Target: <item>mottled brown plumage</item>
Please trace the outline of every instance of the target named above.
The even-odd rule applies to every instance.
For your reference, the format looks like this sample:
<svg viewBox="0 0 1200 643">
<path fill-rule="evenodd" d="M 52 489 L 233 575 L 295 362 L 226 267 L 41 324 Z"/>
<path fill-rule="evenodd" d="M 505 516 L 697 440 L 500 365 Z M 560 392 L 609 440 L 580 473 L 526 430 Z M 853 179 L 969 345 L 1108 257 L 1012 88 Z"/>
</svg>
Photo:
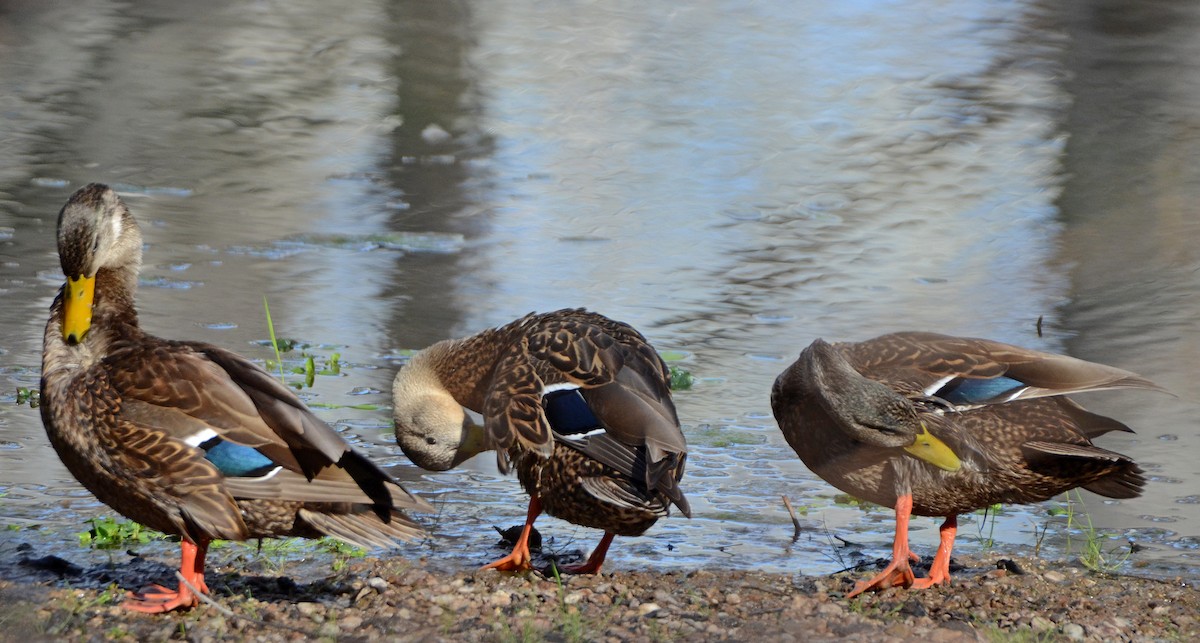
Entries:
<svg viewBox="0 0 1200 643">
<path fill-rule="evenodd" d="M 243 540 L 256 537 L 330 535 L 362 547 L 389 546 L 422 533 L 419 525 L 403 513 L 405 509 L 431 511 L 429 504 L 411 495 L 306 409 L 293 392 L 250 361 L 212 345 L 160 339 L 141 331 L 133 301 L 141 259 L 141 233 L 126 207 L 110 188 L 92 183 L 73 194 L 59 215 L 59 255 L 68 282 L 53 303 L 44 338 L 40 409 L 49 439 L 70 472 L 100 500 L 130 519 L 184 539 L 184 574 L 203 591 L 203 557 L 208 542 L 215 539 Z M 179 593 L 157 587 L 133 597 L 126 605 L 148 612 L 195 605 L 196 598 L 182 585 Z"/>
<path fill-rule="evenodd" d="M 586 565 L 571 571 L 597 571 L 613 535 L 640 535 L 674 504 L 687 516 L 691 512 L 678 484 L 684 469 L 686 446 L 669 392 L 667 367 L 640 333 L 627 325 L 581 309 L 529 315 L 506 325 L 467 338 L 440 342 L 419 353 L 397 374 L 393 389 L 397 441 L 415 463 L 430 470 L 445 470 L 484 450 L 495 450 L 502 472 L 514 467 L 532 500 L 525 535 L 541 510 L 574 523 L 605 530 L 606 536 Z M 515 550 L 513 555 L 492 565 L 502 569 L 529 569 L 528 553 Z M 482 428 L 471 422 L 461 407 L 483 413 Z"/>
<path fill-rule="evenodd" d="M 1128 457 L 1094 446 L 1090 439 L 1114 430 L 1131 431 L 1124 424 L 1089 412 L 1062 395 L 1115 388 L 1161 389 L 1148 380 L 1121 369 L 990 341 L 904 331 L 857 343 L 830 344 L 818 339 L 774 383 L 771 406 L 785 438 L 809 468 L 836 487 L 856 497 L 896 509 L 897 528 L 893 565 L 868 583 L 860 583 L 853 594 L 896 584 L 926 586 L 949 581 L 948 563 L 958 515 L 995 504 L 1039 502 L 1078 486 L 1112 498 L 1136 498 L 1145 482 L 1140 468 Z M 909 513 L 946 517 L 941 542 L 929 579 L 914 579 L 907 565 L 907 522 Z"/>
</svg>

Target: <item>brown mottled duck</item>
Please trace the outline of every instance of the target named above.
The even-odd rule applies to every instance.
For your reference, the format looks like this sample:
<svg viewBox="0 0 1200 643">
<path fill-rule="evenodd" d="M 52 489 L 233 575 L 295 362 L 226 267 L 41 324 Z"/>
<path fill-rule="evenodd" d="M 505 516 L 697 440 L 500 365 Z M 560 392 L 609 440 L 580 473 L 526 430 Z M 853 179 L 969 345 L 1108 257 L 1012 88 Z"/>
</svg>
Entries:
<svg viewBox="0 0 1200 643">
<path fill-rule="evenodd" d="M 52 305 L 44 337 L 40 409 L 49 440 L 70 472 L 98 499 L 130 519 L 182 539 L 181 583 L 176 591 L 155 584 L 129 596 L 124 606 L 145 613 L 192 607 L 199 601 L 192 588 L 207 594 L 203 566 L 208 545 L 214 539 L 242 540 L 274 536 L 333 537 L 361 547 L 387 547 L 423 532 L 402 510 L 433 511 L 429 504 L 412 495 L 312 414 L 290 389 L 248 360 L 211 344 L 161 339 L 141 330 L 134 301 L 142 254 L 142 237 L 136 222 L 116 192 L 103 185 L 90 183 L 73 194 L 59 213 L 57 243 L 66 283 Z"/>
<path fill-rule="evenodd" d="M 1140 467 L 1126 456 L 1094 446 L 1091 439 L 1111 431 L 1131 431 L 1123 423 L 1089 412 L 1064 395 L 1123 387 L 1163 390 L 1152 382 L 1122 369 L 981 339 L 961 338 L 922 332 L 900 332 L 857 343 L 814 342 L 776 380 L 770 397 L 774 414 L 787 441 L 812 471 L 847 494 L 895 509 L 896 525 L 892 563 L 870 581 L 859 582 L 849 596 L 893 586 L 924 588 L 949 582 L 950 555 L 957 528 L 957 515 L 999 503 L 1036 503 L 1077 487 L 1114 499 L 1138 497 L 1145 482 Z M 908 524 L 910 514 L 944 517 L 939 545 L 928 577 L 917 579 L 909 567 Z"/>
<path fill-rule="evenodd" d="M 527 541 L 535 519 L 543 511 L 578 525 L 604 530 L 603 539 L 584 564 L 562 570 L 571 573 L 598 573 L 614 535 L 640 536 L 674 505 L 689 517 L 690 509 L 678 483 L 684 471 L 687 449 L 670 394 L 668 368 L 641 334 L 626 324 L 580 309 L 527 315 L 511 323 L 467 338 L 439 342 L 415 355 L 397 374 L 393 386 L 395 430 L 399 445 L 416 464 L 430 470 L 446 470 L 485 450 L 495 450 L 501 472 L 514 468 L 530 499 L 526 524 L 511 554 L 484 567 L 508 571 L 533 569 Z M 462 407 L 482 413 L 483 427 L 474 423 Z"/>
</svg>

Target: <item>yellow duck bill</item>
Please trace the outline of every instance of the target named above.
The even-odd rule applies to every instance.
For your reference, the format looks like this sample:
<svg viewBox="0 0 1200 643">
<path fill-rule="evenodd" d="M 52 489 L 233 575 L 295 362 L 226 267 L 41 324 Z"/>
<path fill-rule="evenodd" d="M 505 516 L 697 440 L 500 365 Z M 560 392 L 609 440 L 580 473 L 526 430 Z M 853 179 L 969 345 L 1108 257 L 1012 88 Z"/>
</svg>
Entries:
<svg viewBox="0 0 1200 643">
<path fill-rule="evenodd" d="M 910 454 L 941 469 L 952 472 L 961 469 L 961 461 L 951 448 L 928 431 L 927 427 L 922 423 L 922 431 L 916 437 L 914 443 L 903 449 Z"/>
<path fill-rule="evenodd" d="M 65 288 L 64 300 L 63 337 L 68 344 L 76 344 L 82 341 L 91 326 L 94 296 L 95 292 L 95 277 L 80 276 L 68 278 Z"/>
</svg>

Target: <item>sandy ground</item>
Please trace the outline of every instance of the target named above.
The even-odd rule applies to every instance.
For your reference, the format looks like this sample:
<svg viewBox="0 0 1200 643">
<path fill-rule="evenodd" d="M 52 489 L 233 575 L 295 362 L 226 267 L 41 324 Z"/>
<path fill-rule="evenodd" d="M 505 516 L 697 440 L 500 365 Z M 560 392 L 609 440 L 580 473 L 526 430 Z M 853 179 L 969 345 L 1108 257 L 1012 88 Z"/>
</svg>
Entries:
<svg viewBox="0 0 1200 643">
<path fill-rule="evenodd" d="M 678 572 L 607 570 L 600 575 L 561 578 L 535 573 L 519 575 L 454 567 L 443 561 L 367 558 L 346 560 L 343 566 L 287 564 L 270 570 L 218 564 L 207 571 L 214 602 L 186 612 L 144 616 L 119 607 L 126 591 L 152 581 L 174 584 L 171 558 L 114 557 L 114 562 L 85 567 L 22 543 L 0 550 L 0 638 L 11 641 L 86 640 L 293 641 L 297 640 L 502 641 L 713 641 L 854 640 L 895 641 L 1200 640 L 1200 592 L 1182 582 L 1096 575 L 1074 564 L 1026 558 L 1010 560 L 999 554 L 957 559 L 952 586 L 925 591 L 890 590 L 849 601 L 843 597 L 856 580 L 871 575 L 867 570 L 822 577 L 713 569 Z"/>
</svg>

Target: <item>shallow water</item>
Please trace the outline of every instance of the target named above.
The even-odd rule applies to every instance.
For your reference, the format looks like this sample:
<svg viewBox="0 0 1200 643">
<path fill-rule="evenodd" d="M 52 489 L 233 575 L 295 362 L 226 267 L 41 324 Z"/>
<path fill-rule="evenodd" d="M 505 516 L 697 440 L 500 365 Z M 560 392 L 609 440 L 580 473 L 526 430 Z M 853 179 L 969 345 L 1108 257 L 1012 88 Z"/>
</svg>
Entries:
<svg viewBox="0 0 1200 643">
<path fill-rule="evenodd" d="M 306 341 L 319 366 L 340 354 L 341 375 L 318 376 L 306 399 L 329 405 L 375 404 L 378 409 L 322 408 L 317 412 L 443 508 L 431 522 L 438 539 L 413 550 L 477 564 L 496 556 L 490 525 L 510 526 L 523 518 L 525 496 L 484 457 L 457 471 L 433 475 L 413 469 L 392 442 L 386 391 L 407 350 L 509 321 L 525 312 L 583 305 L 636 325 L 661 350 L 681 351 L 698 383 L 676 399 L 692 451 L 685 487 L 696 515 L 662 521 L 643 538 L 620 540 L 610 556 L 618 566 L 731 566 L 825 572 L 850 564 L 853 550 L 880 557 L 890 551 L 891 512 L 846 504 L 792 455 L 771 419 L 767 394 L 774 377 L 814 338 L 857 340 L 904 327 L 988 337 L 1121 366 L 1152 378 L 1179 397 L 1132 392 L 1093 395 L 1080 401 L 1135 427 L 1137 435 L 1105 436 L 1101 445 L 1134 456 L 1153 477 L 1143 499 L 1118 503 L 1085 494 L 1086 512 L 1114 550 L 1130 539 L 1145 548 L 1132 558 L 1143 571 L 1200 577 L 1200 431 L 1194 418 L 1200 331 L 1197 158 L 1197 8 L 1155 3 L 960 2 L 705 3 L 659 8 L 630 3 L 216 2 L 201 10 L 174 2 L 8 2 L 0 12 L 0 364 L 0 498 L 4 522 L 68 535 L 105 509 L 76 485 L 47 443 L 36 410 L 14 404 L 17 387 L 36 387 L 45 310 L 60 281 L 53 239 L 55 216 L 70 191 L 91 180 L 117 185 L 143 226 L 148 245 L 139 302 L 143 324 L 157 334 L 210 341 L 266 361 L 264 296 L 280 334 Z M 1081 534 L 1047 512 L 1053 504 L 1006 508 L 995 521 L 965 520 L 958 548 L 977 552 L 989 536 L 1003 549 L 1077 550 Z M 561 545 L 589 549 L 599 534 L 547 519 L 542 530 Z M 932 551 L 937 521 L 921 518 L 912 525 L 918 549 Z M 782 495 L 802 509 L 803 534 L 795 544 Z"/>
</svg>

